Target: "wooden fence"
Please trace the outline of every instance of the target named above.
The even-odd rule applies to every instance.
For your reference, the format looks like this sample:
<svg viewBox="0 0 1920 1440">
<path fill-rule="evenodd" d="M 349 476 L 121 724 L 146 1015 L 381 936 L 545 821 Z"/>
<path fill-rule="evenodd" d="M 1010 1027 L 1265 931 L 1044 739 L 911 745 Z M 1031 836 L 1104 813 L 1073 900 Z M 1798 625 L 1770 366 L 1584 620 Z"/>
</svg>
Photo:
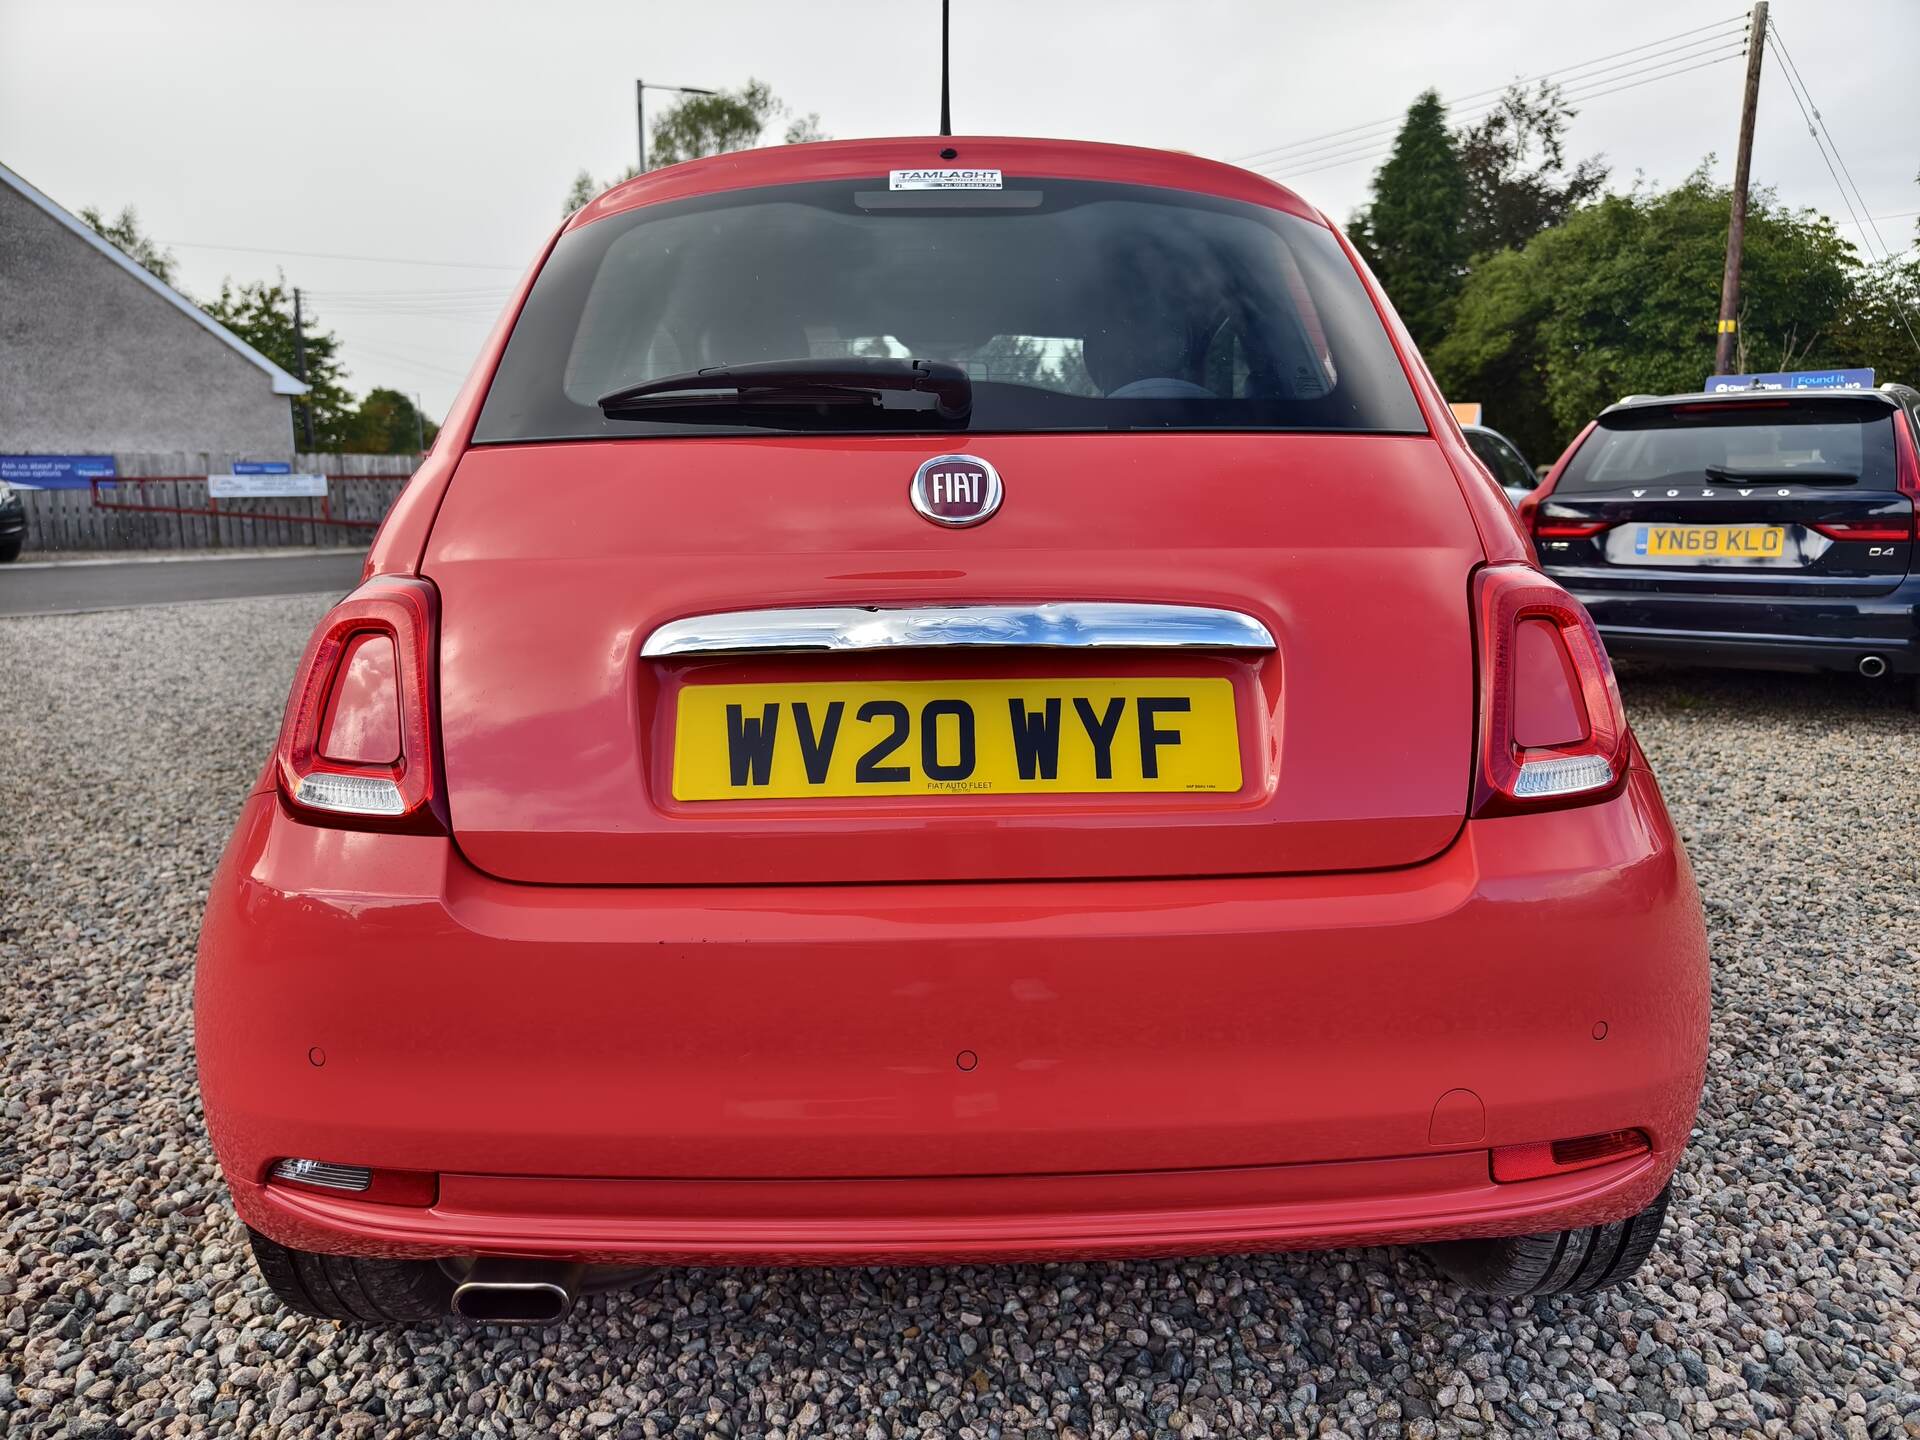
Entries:
<svg viewBox="0 0 1920 1440">
<path fill-rule="evenodd" d="M 294 472 L 329 476 L 328 497 L 209 501 L 205 475 L 230 473 L 234 457 L 199 454 L 116 455 L 117 480 L 98 489 L 17 490 L 27 510 L 27 552 L 364 545 L 402 490 L 418 459 L 414 456 L 306 454 L 293 457 Z M 328 519 L 360 524 L 327 524 Z"/>
</svg>

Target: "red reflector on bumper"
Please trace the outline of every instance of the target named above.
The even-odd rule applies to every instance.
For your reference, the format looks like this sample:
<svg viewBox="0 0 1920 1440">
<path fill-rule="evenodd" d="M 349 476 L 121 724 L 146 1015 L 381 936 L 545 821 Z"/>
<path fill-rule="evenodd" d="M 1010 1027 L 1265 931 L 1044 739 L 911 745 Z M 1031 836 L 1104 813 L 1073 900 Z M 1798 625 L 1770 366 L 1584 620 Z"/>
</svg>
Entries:
<svg viewBox="0 0 1920 1440">
<path fill-rule="evenodd" d="M 1571 1173 L 1647 1153 L 1651 1149 L 1646 1135 L 1638 1130 L 1622 1130 L 1573 1139 L 1502 1147 L 1492 1150 L 1491 1173 L 1496 1182 L 1513 1182 Z"/>
</svg>

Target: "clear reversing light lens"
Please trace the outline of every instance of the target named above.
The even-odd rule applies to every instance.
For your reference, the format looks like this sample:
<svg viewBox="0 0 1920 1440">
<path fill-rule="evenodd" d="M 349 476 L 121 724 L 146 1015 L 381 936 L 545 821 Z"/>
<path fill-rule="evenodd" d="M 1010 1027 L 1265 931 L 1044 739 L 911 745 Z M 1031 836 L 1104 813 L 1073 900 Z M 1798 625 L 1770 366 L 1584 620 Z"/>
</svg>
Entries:
<svg viewBox="0 0 1920 1440">
<path fill-rule="evenodd" d="M 284 1179 L 327 1188 L 353 1192 L 365 1192 L 371 1184 L 372 1172 L 366 1168 L 301 1158 L 289 1158 L 278 1161 L 270 1172 L 272 1178 Z"/>
<path fill-rule="evenodd" d="M 1520 766 L 1513 793 L 1520 798 L 1533 798 L 1573 794 L 1610 786 L 1615 778 L 1612 764 L 1604 756 L 1589 755 L 1526 761 Z"/>
<path fill-rule="evenodd" d="M 379 816 L 396 816 L 405 812 L 405 804 L 397 784 L 393 780 L 318 772 L 301 778 L 295 797 L 299 803 L 313 808 L 347 814 Z"/>
</svg>

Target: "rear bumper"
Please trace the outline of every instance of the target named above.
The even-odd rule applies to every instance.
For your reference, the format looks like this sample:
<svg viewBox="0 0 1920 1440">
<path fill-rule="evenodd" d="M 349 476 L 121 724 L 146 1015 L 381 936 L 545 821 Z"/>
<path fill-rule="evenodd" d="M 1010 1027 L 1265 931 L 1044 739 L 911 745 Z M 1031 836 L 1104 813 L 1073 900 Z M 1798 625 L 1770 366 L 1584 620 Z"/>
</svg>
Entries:
<svg viewBox="0 0 1920 1440">
<path fill-rule="evenodd" d="M 441 1177 L 438 1202 L 425 1208 L 373 1204 L 292 1188 L 233 1181 L 236 1206 L 247 1222 L 289 1244 L 318 1251 L 355 1250 L 420 1257 L 499 1253 L 601 1264 L 910 1264 L 1248 1253 L 1391 1244 L 1536 1231 L 1599 1222 L 1642 1209 L 1666 1181 L 1673 1157 L 1650 1155 L 1552 1180 L 1493 1184 L 1485 1150 L 1457 1150 L 1397 1159 L 1173 1172 L 846 1180 L 604 1180 L 452 1174 Z"/>
<path fill-rule="evenodd" d="M 1920 673 L 1920 652 L 1912 643 L 1850 639 L 1816 640 L 1780 635 L 1746 635 L 1601 626 L 1599 630 L 1610 653 L 1622 657 L 1664 658 L 1702 666 L 1741 669 L 1856 672 L 1869 656 L 1884 660 L 1887 674 Z"/>
<path fill-rule="evenodd" d="M 531 1253 L 602 1262 L 891 1262 L 1299 1249 L 1545 1230 L 1618 1218 L 1646 1205 L 1674 1168 L 1697 1106 L 1707 1041 L 1707 956 L 1697 894 L 1650 775 L 1636 770 L 1618 799 L 1575 809 L 1468 824 L 1454 847 L 1426 865 L 1370 874 L 1156 882 L 632 890 L 513 886 L 477 874 L 445 839 L 323 830 L 289 819 L 269 793 L 249 800 L 210 897 L 196 987 L 197 1038 L 208 1126 L 243 1220 L 283 1242 L 322 1251 L 394 1254 Z M 1649 1133 L 1653 1154 L 1570 1177 L 1494 1185 L 1489 1148 L 1631 1127 Z M 439 1174 L 436 1204 L 402 1208 L 262 1182 L 273 1161 L 288 1155 Z"/>
<path fill-rule="evenodd" d="M 1591 613 L 1611 653 L 1673 658 L 1696 664 L 1740 668 L 1855 671 L 1864 657 L 1879 656 L 1893 674 L 1920 673 L 1920 579 L 1910 577 L 1891 593 L 1868 597 L 1733 596 L 1585 590 L 1562 577 Z"/>
</svg>

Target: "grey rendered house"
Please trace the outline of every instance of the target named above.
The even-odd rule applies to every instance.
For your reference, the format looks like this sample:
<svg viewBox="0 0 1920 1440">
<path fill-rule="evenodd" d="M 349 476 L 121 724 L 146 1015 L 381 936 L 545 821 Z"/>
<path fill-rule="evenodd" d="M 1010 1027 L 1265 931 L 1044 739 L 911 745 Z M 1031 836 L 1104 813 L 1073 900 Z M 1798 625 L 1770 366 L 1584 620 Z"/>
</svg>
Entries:
<svg viewBox="0 0 1920 1440">
<path fill-rule="evenodd" d="M 0 455 L 172 452 L 290 457 L 295 449 L 290 398 L 306 392 L 303 383 L 252 348 L 4 165 L 0 165 Z"/>
</svg>

